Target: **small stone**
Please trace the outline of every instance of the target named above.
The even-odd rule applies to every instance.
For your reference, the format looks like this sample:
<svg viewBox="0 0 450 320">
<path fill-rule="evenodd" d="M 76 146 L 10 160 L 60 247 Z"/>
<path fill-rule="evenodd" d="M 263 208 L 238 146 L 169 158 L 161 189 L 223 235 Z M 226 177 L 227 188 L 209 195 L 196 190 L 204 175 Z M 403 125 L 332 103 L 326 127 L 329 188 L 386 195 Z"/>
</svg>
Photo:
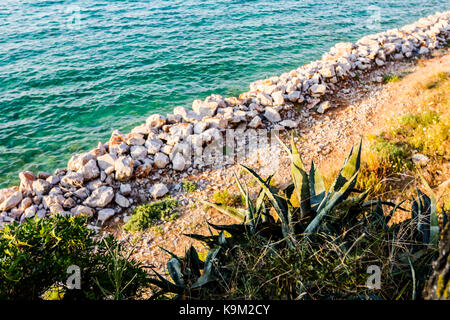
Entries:
<svg viewBox="0 0 450 320">
<path fill-rule="evenodd" d="M 321 103 L 317 109 L 317 112 L 322 114 L 326 112 L 327 110 L 331 108 L 331 103 L 329 101 L 325 101 Z"/>
<path fill-rule="evenodd" d="M 77 217 L 82 215 L 87 217 L 91 217 L 94 215 L 95 211 L 95 210 L 87 206 L 81 205 L 79 205 L 77 206 L 71 210 L 71 214 L 76 217 Z"/>
<path fill-rule="evenodd" d="M 130 205 L 130 203 L 128 199 L 122 195 L 118 193 L 115 196 L 115 203 L 119 205 L 120 207 L 124 208 L 128 208 Z"/>
<path fill-rule="evenodd" d="M 198 99 L 196 99 L 195 101 L 194 99 L 192 106 L 192 110 L 197 114 L 202 117 L 207 116 L 214 116 L 216 113 L 218 106 L 218 104 L 214 102 L 208 103 Z"/>
<path fill-rule="evenodd" d="M 98 212 L 98 220 L 102 222 L 102 223 L 104 222 L 113 216 L 114 216 L 115 212 L 113 209 L 103 209 Z"/>
<path fill-rule="evenodd" d="M 283 120 L 278 124 L 284 127 L 291 128 L 293 128 L 297 127 L 297 123 L 295 121 L 288 119 L 287 120 Z"/>
<path fill-rule="evenodd" d="M 426 166 L 430 160 L 427 156 L 419 153 L 415 154 L 414 154 L 411 159 L 413 162 L 415 164 L 422 167 Z"/>
<path fill-rule="evenodd" d="M 129 184 L 121 184 L 120 187 L 120 193 L 126 196 L 131 194 L 132 188 L 131 190 L 131 185 Z"/>
</svg>

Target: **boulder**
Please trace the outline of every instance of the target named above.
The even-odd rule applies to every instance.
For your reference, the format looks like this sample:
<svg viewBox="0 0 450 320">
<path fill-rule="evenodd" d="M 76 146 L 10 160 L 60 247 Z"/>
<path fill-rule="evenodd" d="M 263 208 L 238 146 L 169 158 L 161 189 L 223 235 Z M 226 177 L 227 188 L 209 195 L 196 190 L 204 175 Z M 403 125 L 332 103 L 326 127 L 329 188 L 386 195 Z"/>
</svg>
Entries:
<svg viewBox="0 0 450 320">
<path fill-rule="evenodd" d="M 127 156 L 120 156 L 115 162 L 115 170 L 116 174 L 115 175 L 116 180 L 121 181 L 128 181 L 133 175 L 133 171 L 134 161 L 131 157 Z"/>
<path fill-rule="evenodd" d="M 135 177 L 138 178 L 143 178 L 147 177 L 150 173 L 152 169 L 152 164 L 150 160 L 146 158 L 146 159 L 141 160 L 142 162 L 142 164 L 138 165 L 136 169 L 135 170 Z"/>
<path fill-rule="evenodd" d="M 279 106 L 283 105 L 285 101 L 284 100 L 284 96 L 282 91 L 274 91 L 276 92 L 272 93 L 273 103 L 275 106 Z"/>
<path fill-rule="evenodd" d="M 102 208 L 109 204 L 112 200 L 114 197 L 114 192 L 112 188 L 110 187 L 102 186 L 97 189 L 93 191 L 91 195 L 84 201 L 84 204 L 92 208 Z"/>
<path fill-rule="evenodd" d="M 19 190 L 24 193 L 27 192 L 32 192 L 33 190 L 32 185 L 33 183 L 36 179 L 35 175 L 32 172 L 28 171 L 23 171 L 25 172 L 20 172 L 19 175 L 20 183 Z"/>
<path fill-rule="evenodd" d="M 131 146 L 140 146 L 144 145 L 145 141 L 144 137 L 142 134 L 134 132 L 133 132 L 128 135 L 128 136 L 126 143 Z"/>
<path fill-rule="evenodd" d="M 23 199 L 22 194 L 20 191 L 15 191 L 15 192 L 8 196 L 0 205 L 0 212 L 3 211 L 7 211 L 17 206 L 22 200 Z"/>
<path fill-rule="evenodd" d="M 159 198 L 163 196 L 169 192 L 169 191 L 166 185 L 162 183 L 157 183 L 151 188 L 150 192 L 153 198 Z"/>
<path fill-rule="evenodd" d="M 96 178 L 100 176 L 100 171 L 97 165 L 97 161 L 93 159 L 91 159 L 77 171 L 79 173 L 83 175 L 84 182 L 85 181 L 89 181 Z"/>
<path fill-rule="evenodd" d="M 154 115 L 149 116 L 146 121 L 147 126 L 151 127 L 158 128 L 162 127 L 166 122 L 166 120 L 164 116 L 158 114 L 154 114 Z"/>
<path fill-rule="evenodd" d="M 178 171 L 182 171 L 184 170 L 186 166 L 186 162 L 182 154 L 181 153 L 177 153 L 174 157 L 172 161 L 172 166 L 174 170 Z"/>
<path fill-rule="evenodd" d="M 155 155 L 154 160 L 154 164 L 156 167 L 157 168 L 165 168 L 169 163 L 169 158 L 166 154 L 159 152 Z"/>
<path fill-rule="evenodd" d="M 105 171 L 109 168 L 111 167 L 114 168 L 115 164 L 116 157 L 110 154 L 104 154 L 106 155 L 99 156 L 97 159 L 98 167 L 99 165 L 100 169 Z"/>
<path fill-rule="evenodd" d="M 248 125 L 250 128 L 258 128 L 262 126 L 262 121 L 260 117 L 259 116 L 255 116 L 250 122 Z"/>
<path fill-rule="evenodd" d="M 311 94 L 320 95 L 322 95 L 326 93 L 326 89 L 327 89 L 325 85 L 319 84 L 315 84 L 311 86 L 310 90 Z"/>
<path fill-rule="evenodd" d="M 264 115 L 266 119 L 273 123 L 278 122 L 281 120 L 281 117 L 279 113 L 275 109 L 271 107 L 267 107 L 265 111 Z"/>
<path fill-rule="evenodd" d="M 61 184 L 62 186 L 67 188 L 76 187 L 80 187 L 82 186 L 84 181 L 84 177 L 81 173 L 77 172 L 70 172 L 61 179 Z"/>
<path fill-rule="evenodd" d="M 77 154 L 73 155 L 69 161 L 67 166 L 68 170 L 77 171 L 87 163 L 91 160 L 95 159 L 94 155 L 90 153 L 83 153 L 81 154 Z"/>
<path fill-rule="evenodd" d="M 218 108 L 218 104 L 215 102 L 205 102 L 201 100 L 197 99 L 195 100 L 194 100 L 192 105 L 192 109 L 195 113 L 201 117 L 208 116 L 213 116 L 215 115 Z"/>
<path fill-rule="evenodd" d="M 37 194 L 35 195 L 41 196 L 47 194 L 50 190 L 52 185 L 45 180 L 41 179 L 38 179 L 34 181 L 32 185 L 33 189 L 33 191 Z"/>
<path fill-rule="evenodd" d="M 148 153 L 147 148 L 141 145 L 137 146 L 132 146 L 130 152 L 131 157 L 136 160 L 146 158 Z"/>
<path fill-rule="evenodd" d="M 147 149 L 148 154 L 154 155 L 155 154 L 160 150 L 163 144 L 161 140 L 157 139 L 150 139 L 146 141 L 145 146 Z"/>
</svg>

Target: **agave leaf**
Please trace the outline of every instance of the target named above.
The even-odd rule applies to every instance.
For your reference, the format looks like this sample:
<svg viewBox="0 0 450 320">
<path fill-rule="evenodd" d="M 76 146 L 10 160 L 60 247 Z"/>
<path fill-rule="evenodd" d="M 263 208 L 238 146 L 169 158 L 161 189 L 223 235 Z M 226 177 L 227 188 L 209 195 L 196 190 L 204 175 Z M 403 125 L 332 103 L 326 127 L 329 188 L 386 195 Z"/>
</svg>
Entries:
<svg viewBox="0 0 450 320">
<path fill-rule="evenodd" d="M 214 208 L 220 212 L 224 213 L 238 221 L 242 223 L 244 223 L 244 222 L 246 218 L 246 210 L 234 208 L 223 204 L 218 204 L 206 201 L 202 201 L 202 203 L 203 203 Z"/>
<path fill-rule="evenodd" d="M 193 246 L 191 246 L 188 250 L 186 254 L 186 263 L 189 268 L 194 275 L 194 276 L 199 277 L 201 274 L 202 262 L 199 258 L 197 252 Z"/>
<path fill-rule="evenodd" d="M 211 248 L 216 246 L 219 244 L 218 241 L 218 236 L 212 235 L 214 236 L 207 236 L 196 234 L 183 234 L 186 236 L 194 239 L 205 243 L 207 246 Z"/>
<path fill-rule="evenodd" d="M 182 287 L 185 285 L 182 272 L 181 269 L 181 264 L 179 260 L 175 258 L 171 258 L 167 263 L 168 272 L 176 285 Z"/>
<path fill-rule="evenodd" d="M 217 225 L 207 222 L 209 226 L 219 231 L 225 231 L 231 234 L 232 235 L 240 235 L 245 233 L 246 229 L 245 225 L 241 224 L 223 225 Z"/>
<path fill-rule="evenodd" d="M 360 166 L 361 151 L 362 143 L 362 138 L 359 144 L 356 149 L 352 148 L 344 163 L 343 167 L 340 171 L 330 190 L 337 191 L 343 187 L 359 170 Z M 353 189 L 353 185 L 350 189 Z"/>
<path fill-rule="evenodd" d="M 315 166 L 314 162 L 312 160 L 311 162 L 311 166 L 309 176 L 310 193 L 311 197 L 311 204 L 320 204 L 324 198 L 326 194 L 325 184 L 324 183 L 323 178 L 319 171 Z"/>
<path fill-rule="evenodd" d="M 310 223 L 305 230 L 305 233 L 311 233 L 316 230 L 323 219 L 328 213 L 332 209 L 345 199 L 349 190 L 351 190 L 356 182 L 357 175 L 358 173 L 356 172 L 353 177 L 352 177 L 337 191 L 333 192 L 329 192 L 326 197 L 322 202 L 321 207 L 324 203 L 323 208 L 319 208 L 319 212 Z"/>
<path fill-rule="evenodd" d="M 207 256 L 205 260 L 204 265 L 205 265 L 203 273 L 198 279 L 192 286 L 192 289 L 198 288 L 203 286 L 208 283 L 216 280 L 216 278 L 213 273 L 214 261 L 216 257 L 219 252 L 220 248 L 218 248 L 210 251 Z"/>
<path fill-rule="evenodd" d="M 255 225 L 255 208 L 254 208 L 252 200 L 250 198 L 248 190 L 243 187 L 236 173 L 234 173 L 235 175 L 236 181 L 239 188 L 244 198 L 246 209 L 247 207 L 246 214 L 246 222 L 249 226 L 251 233 L 254 233 Z"/>
<path fill-rule="evenodd" d="M 168 250 L 164 248 L 159 246 L 159 248 L 170 255 L 171 257 L 176 259 L 181 262 L 182 260 L 182 259 L 173 253 Z"/>
<path fill-rule="evenodd" d="M 151 283 L 155 285 L 156 285 L 162 289 L 166 292 L 179 293 L 179 294 L 183 292 L 183 287 L 178 286 L 171 282 L 166 279 L 157 272 L 152 268 L 152 270 L 159 279 L 159 280 L 151 278 L 147 280 Z"/>
<path fill-rule="evenodd" d="M 310 193 L 310 188 L 307 173 L 303 169 L 292 163 L 291 166 L 291 174 L 294 182 L 295 188 L 295 192 L 300 205 L 300 217 L 303 218 L 307 216 L 311 212 Z"/>
<path fill-rule="evenodd" d="M 430 196 L 430 243 L 434 245 L 435 246 L 437 246 L 439 239 L 440 229 L 439 224 L 439 220 L 437 214 L 437 206 L 435 197 L 433 192 L 431 188 L 428 184 L 423 176 L 422 176 L 419 171 L 419 175 L 424 185 L 426 190 Z"/>
<path fill-rule="evenodd" d="M 283 233 L 287 236 L 293 233 L 293 229 L 289 222 L 287 201 L 272 191 L 269 185 L 267 185 L 265 181 L 255 172 L 251 169 L 245 166 L 241 165 L 244 169 L 251 174 L 262 188 L 275 210 L 282 222 Z"/>
</svg>

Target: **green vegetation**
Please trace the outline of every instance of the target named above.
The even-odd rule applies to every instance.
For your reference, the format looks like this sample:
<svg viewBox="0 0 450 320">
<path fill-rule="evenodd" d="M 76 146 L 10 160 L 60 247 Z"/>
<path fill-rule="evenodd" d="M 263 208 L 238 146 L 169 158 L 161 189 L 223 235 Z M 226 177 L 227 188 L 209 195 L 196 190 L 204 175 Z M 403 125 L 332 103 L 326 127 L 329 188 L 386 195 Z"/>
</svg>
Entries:
<svg viewBox="0 0 450 320">
<path fill-rule="evenodd" d="M 185 192 L 190 193 L 195 192 L 197 189 L 197 184 L 195 182 L 186 180 L 181 183 L 182 188 Z"/>
<path fill-rule="evenodd" d="M 63 217 L 58 215 L 45 219 L 33 218 L 22 224 L 14 223 L 0 230 L 0 299 L 57 299 L 119 299 L 130 298 L 139 293 L 142 288 L 148 285 L 147 280 L 148 276 L 140 263 L 131 259 L 129 254 L 125 254 L 120 244 L 112 237 L 108 237 L 102 240 L 93 240 L 94 233 L 87 228 L 87 221 L 83 218 Z M 67 271 L 69 266 L 76 266 L 80 267 L 81 283 L 81 290 L 70 290 L 65 286 L 69 275 Z"/>
<path fill-rule="evenodd" d="M 139 205 L 139 206 L 135 208 L 133 213 L 129 221 L 123 226 L 126 231 L 140 231 L 145 230 L 151 226 L 156 225 L 160 220 L 167 221 L 172 221 L 176 220 L 179 216 L 179 211 L 177 208 L 178 202 L 174 199 L 169 198 L 164 200 L 156 201 L 151 203 Z"/>
<path fill-rule="evenodd" d="M 240 195 L 232 193 L 231 193 L 226 189 L 222 191 L 217 191 L 213 194 L 213 198 L 216 203 L 224 205 L 233 206 L 239 205 L 241 203 L 241 199 Z"/>
<path fill-rule="evenodd" d="M 383 78 L 384 82 L 387 83 L 393 82 L 397 82 L 401 80 L 401 76 L 397 75 L 384 75 Z"/>
<path fill-rule="evenodd" d="M 367 201 L 368 191 L 361 192 L 354 189 L 360 168 L 361 144 L 352 150 L 331 187 L 327 190 L 322 176 L 312 163 L 308 174 L 292 139 L 291 148 L 285 147 L 291 158 L 291 168 L 292 184 L 282 190 L 270 185 L 271 177 L 263 179 L 250 168 L 243 167 L 257 182 L 261 190 L 253 200 L 248 191 L 236 177 L 237 184 L 242 194 L 245 208 L 236 208 L 220 203 L 205 202 L 210 206 L 236 219 L 240 223 L 231 225 L 216 225 L 209 223 L 210 227 L 218 232 L 208 236 L 195 234 L 187 235 L 202 242 L 211 250 L 204 262 L 192 247 L 183 258 L 173 254 L 167 265 L 171 281 L 158 274 L 152 283 L 161 288 L 157 295 L 162 295 L 201 299 L 372 299 L 414 299 L 421 296 L 425 280 L 431 270 L 431 262 L 436 254 L 436 245 L 439 233 L 446 221 L 439 224 L 435 198 L 425 182 L 430 198 L 418 189 L 411 207 L 411 219 L 400 222 L 395 221 L 394 216 L 397 211 L 406 211 L 401 205 L 379 200 Z M 367 268 L 372 265 L 378 266 L 382 273 L 383 284 L 379 290 L 372 290 L 365 285 L 368 278 Z"/>
</svg>

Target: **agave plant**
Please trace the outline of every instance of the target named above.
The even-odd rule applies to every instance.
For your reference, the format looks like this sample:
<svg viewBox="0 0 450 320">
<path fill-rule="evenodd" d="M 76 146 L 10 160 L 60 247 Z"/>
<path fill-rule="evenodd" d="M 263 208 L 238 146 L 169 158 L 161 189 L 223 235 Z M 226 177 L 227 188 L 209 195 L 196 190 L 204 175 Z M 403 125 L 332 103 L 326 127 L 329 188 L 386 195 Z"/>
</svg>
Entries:
<svg viewBox="0 0 450 320">
<path fill-rule="evenodd" d="M 236 175 L 236 181 L 244 199 L 245 209 L 234 208 L 218 203 L 204 202 L 208 205 L 236 219 L 240 224 L 223 226 L 210 224 L 214 229 L 227 232 L 233 236 L 238 236 L 244 234 L 258 234 L 274 238 L 285 238 L 292 246 L 299 235 L 312 234 L 318 230 L 324 219 L 332 210 L 345 201 L 353 206 L 361 206 L 367 196 L 366 192 L 355 197 L 349 198 L 354 189 L 360 165 L 361 149 L 361 141 L 357 147 L 352 149 L 331 188 L 327 192 L 322 176 L 312 161 L 308 175 L 292 136 L 290 149 L 280 141 L 290 156 L 291 162 L 291 175 L 293 183 L 284 189 L 280 190 L 270 184 L 272 176 L 264 179 L 248 167 L 242 166 L 244 170 L 252 176 L 261 188 L 256 200 L 252 200 L 247 188 L 243 186 Z M 220 235 L 207 237 L 189 234 L 189 236 L 205 242 L 210 245 L 217 245 Z M 276 216 L 269 215 L 271 206 L 275 210 Z"/>
<path fill-rule="evenodd" d="M 156 278 L 150 279 L 150 283 L 154 284 L 161 289 L 161 293 L 165 294 L 170 293 L 175 294 L 177 298 L 200 296 L 202 289 L 206 288 L 217 279 L 217 272 L 214 266 L 215 260 L 221 248 L 217 248 L 209 251 L 205 261 L 201 261 L 195 248 L 191 246 L 187 251 L 184 257 L 180 257 L 164 249 L 163 250 L 170 254 L 171 258 L 167 261 L 167 269 L 172 281 L 169 281 L 153 269 L 156 276 Z"/>
</svg>

